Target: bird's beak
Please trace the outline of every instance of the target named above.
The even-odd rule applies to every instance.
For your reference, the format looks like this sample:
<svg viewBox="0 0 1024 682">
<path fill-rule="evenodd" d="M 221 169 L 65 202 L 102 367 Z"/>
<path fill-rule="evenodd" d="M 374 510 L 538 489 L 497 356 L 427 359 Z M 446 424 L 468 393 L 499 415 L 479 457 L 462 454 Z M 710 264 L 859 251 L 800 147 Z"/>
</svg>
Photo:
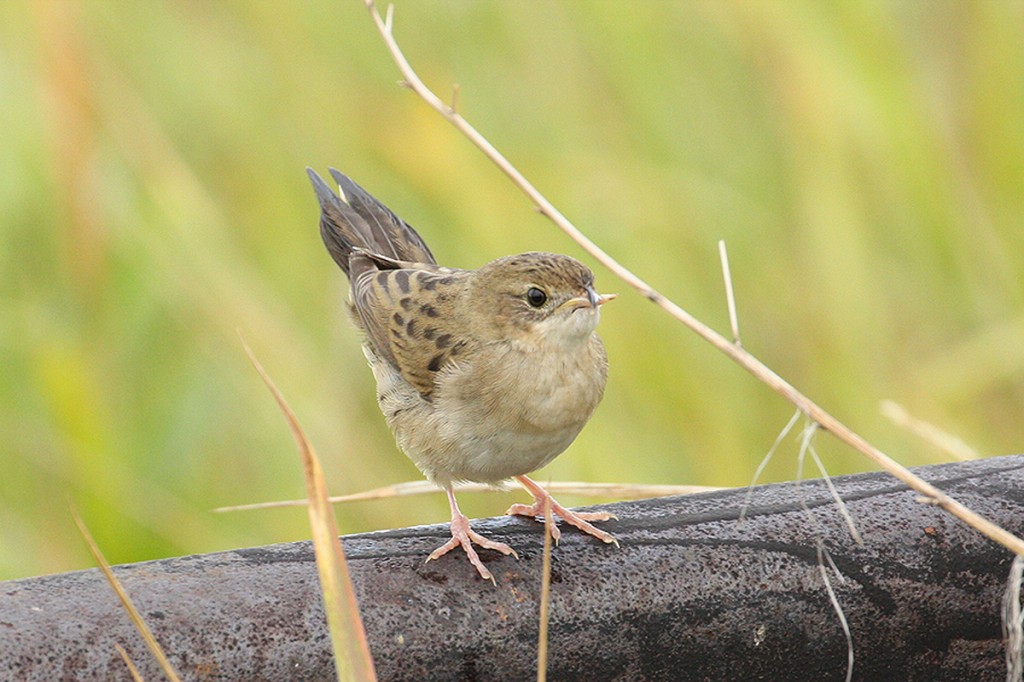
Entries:
<svg viewBox="0 0 1024 682">
<path fill-rule="evenodd" d="M 599 294 L 591 287 L 587 287 L 587 299 L 589 300 L 591 307 L 596 308 L 614 299 L 619 295 L 615 294 Z"/>
<path fill-rule="evenodd" d="M 593 288 L 588 286 L 585 291 L 585 295 L 572 298 L 566 301 L 563 306 L 572 310 L 584 308 L 591 308 L 596 309 L 608 302 L 616 298 L 618 294 L 598 294 Z"/>
</svg>

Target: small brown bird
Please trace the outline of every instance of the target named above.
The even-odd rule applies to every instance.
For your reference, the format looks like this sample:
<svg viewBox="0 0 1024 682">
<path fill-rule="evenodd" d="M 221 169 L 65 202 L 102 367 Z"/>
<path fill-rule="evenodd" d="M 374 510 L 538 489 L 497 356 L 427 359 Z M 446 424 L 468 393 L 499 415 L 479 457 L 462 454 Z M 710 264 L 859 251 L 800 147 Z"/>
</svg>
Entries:
<svg viewBox="0 0 1024 682">
<path fill-rule="evenodd" d="M 540 468 L 562 453 L 581 431 L 601 399 L 607 378 L 607 355 L 595 331 L 602 305 L 616 296 L 595 293 L 593 272 L 573 258 L 547 253 L 528 253 L 500 258 L 472 271 L 439 266 L 425 243 L 411 227 L 345 175 L 331 168 L 330 172 L 343 194 L 340 199 L 316 172 L 307 168 L 321 207 L 321 235 L 330 255 L 349 278 L 351 315 L 365 335 L 363 350 L 376 379 L 378 404 L 401 449 L 430 480 L 445 490 L 451 507 L 451 540 L 429 555 L 428 562 L 460 545 L 483 579 L 495 580 L 471 544 L 515 555 L 513 548 L 475 533 L 457 505 L 452 485 L 461 480 L 496 484 L 513 477 L 535 498 L 532 505 L 513 504 L 508 514 L 543 516 L 546 505 L 566 522 L 607 543 L 617 543 L 612 535 L 589 523 L 614 518 L 611 514 L 574 512 L 563 507 L 526 474 Z M 557 527 L 551 528 L 555 540 L 560 537 Z"/>
</svg>

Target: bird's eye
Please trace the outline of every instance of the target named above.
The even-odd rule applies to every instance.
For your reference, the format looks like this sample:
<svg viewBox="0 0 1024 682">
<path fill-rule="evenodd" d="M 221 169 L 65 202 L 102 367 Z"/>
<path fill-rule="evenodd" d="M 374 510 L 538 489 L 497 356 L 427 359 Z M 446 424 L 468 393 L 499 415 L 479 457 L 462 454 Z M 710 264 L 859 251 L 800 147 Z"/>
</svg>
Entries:
<svg viewBox="0 0 1024 682">
<path fill-rule="evenodd" d="M 535 308 L 539 308 L 545 304 L 548 299 L 547 293 L 535 287 L 532 287 L 528 289 L 526 296 L 529 305 Z"/>
</svg>

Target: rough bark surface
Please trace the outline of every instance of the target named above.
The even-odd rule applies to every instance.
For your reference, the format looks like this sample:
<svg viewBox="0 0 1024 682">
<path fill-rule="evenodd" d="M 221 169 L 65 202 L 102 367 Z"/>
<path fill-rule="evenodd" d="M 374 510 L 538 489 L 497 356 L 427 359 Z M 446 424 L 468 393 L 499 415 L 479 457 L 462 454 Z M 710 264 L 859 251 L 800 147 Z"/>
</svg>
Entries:
<svg viewBox="0 0 1024 682">
<path fill-rule="evenodd" d="M 828 571 L 852 631 L 856 655 L 855 680 L 1005 680 L 999 609 L 1012 555 L 883 474 L 838 477 L 835 482 L 866 542 L 854 545 L 822 481 L 755 487 L 744 523 L 737 522 L 747 491 L 739 490 L 607 505 L 620 519 L 605 525 L 622 543 L 619 550 L 567 529 L 553 559 L 549 680 L 843 680 L 848 646 L 823 585 L 817 547 L 820 540 L 843 578 Z M 445 525 L 409 528 L 345 537 L 344 543 L 381 680 L 525 680 L 535 676 L 542 540 L 542 525 L 523 519 L 499 518 L 476 521 L 476 529 L 517 549 L 521 560 L 481 551 L 498 584 L 483 582 L 458 551 L 426 565 L 423 558 L 448 537 Z M 291 543 L 120 566 L 115 569 L 183 678 L 199 680 L 331 680 L 334 675 L 310 543 Z M 121 642 L 149 680 L 163 679 L 98 569 L 0 583 L 0 680 L 130 680 L 113 646 Z M 1014 533 L 1024 533 L 1024 455 L 921 468 L 917 473 Z"/>
</svg>

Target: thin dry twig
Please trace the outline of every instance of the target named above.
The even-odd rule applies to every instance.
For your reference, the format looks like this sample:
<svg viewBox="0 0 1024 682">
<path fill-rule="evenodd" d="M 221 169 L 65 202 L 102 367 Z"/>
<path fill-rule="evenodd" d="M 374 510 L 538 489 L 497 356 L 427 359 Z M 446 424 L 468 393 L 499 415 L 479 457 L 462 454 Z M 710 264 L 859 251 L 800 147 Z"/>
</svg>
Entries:
<svg viewBox="0 0 1024 682">
<path fill-rule="evenodd" d="M 388 10 L 387 23 L 381 16 L 373 0 L 365 0 L 371 16 L 403 77 L 404 83 L 475 145 L 528 196 L 538 209 L 597 261 L 649 300 L 656 304 L 787 400 L 843 442 L 866 456 L 884 470 L 911 488 L 931 499 L 939 506 L 991 539 L 1018 554 L 1024 554 L 1024 540 L 988 520 L 916 475 L 874 446 L 779 376 L 753 355 L 715 331 L 657 291 L 642 279 L 620 264 L 581 232 L 516 169 L 490 142 L 460 115 L 436 96 L 422 81 L 409 64 L 393 35 L 394 23 L 392 9 Z"/>
</svg>

